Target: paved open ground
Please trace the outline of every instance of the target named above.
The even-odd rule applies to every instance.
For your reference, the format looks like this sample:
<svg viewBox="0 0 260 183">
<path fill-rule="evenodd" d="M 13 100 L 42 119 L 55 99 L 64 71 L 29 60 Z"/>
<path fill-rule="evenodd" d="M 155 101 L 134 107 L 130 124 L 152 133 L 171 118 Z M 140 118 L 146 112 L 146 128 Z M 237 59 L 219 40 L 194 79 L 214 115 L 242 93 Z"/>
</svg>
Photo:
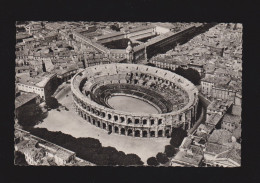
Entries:
<svg viewBox="0 0 260 183">
<path fill-rule="evenodd" d="M 35 127 L 47 128 L 50 131 L 60 131 L 66 134 L 69 134 L 77 138 L 80 137 L 91 137 L 97 139 L 101 142 L 103 146 L 107 147 L 108 146 L 115 147 L 118 151 L 122 151 L 126 153 L 134 153 L 138 155 L 146 165 L 146 161 L 149 157 L 154 156 L 159 152 L 163 152 L 165 145 L 169 145 L 170 138 L 147 139 L 139 138 L 135 138 L 113 134 L 108 135 L 107 132 L 88 123 L 82 118 L 76 114 L 73 108 L 71 92 L 69 91 L 63 91 L 69 94 L 68 96 L 64 95 L 59 95 L 64 97 L 58 99 L 61 104 L 69 108 L 69 111 L 62 110 L 59 112 L 55 110 L 49 111 L 48 117 L 40 124 Z"/>
</svg>

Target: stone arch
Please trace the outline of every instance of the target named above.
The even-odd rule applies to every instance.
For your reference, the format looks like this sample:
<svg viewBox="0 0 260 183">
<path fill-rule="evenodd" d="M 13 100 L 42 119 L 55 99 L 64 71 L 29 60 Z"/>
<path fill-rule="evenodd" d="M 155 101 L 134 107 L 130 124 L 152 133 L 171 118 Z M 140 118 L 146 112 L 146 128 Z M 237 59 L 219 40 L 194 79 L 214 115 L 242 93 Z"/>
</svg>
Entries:
<svg viewBox="0 0 260 183">
<path fill-rule="evenodd" d="M 120 128 L 122 129 L 120 130 L 122 135 L 125 135 L 125 129 L 124 128 Z"/>
<path fill-rule="evenodd" d="M 120 117 L 120 121 L 123 122 L 125 121 L 125 118 L 124 117 Z"/>
<path fill-rule="evenodd" d="M 106 123 L 103 123 L 103 129 L 106 129 Z"/>
<path fill-rule="evenodd" d="M 115 133 L 119 133 L 119 128 L 116 126 L 114 127 Z"/>
<path fill-rule="evenodd" d="M 92 122 L 93 123 L 91 124 L 96 125 L 96 121 L 93 117 Z"/>
<path fill-rule="evenodd" d="M 133 130 L 132 129 L 128 129 L 127 131 L 127 135 L 130 136 L 134 135 L 133 134 Z"/>
<path fill-rule="evenodd" d="M 155 137 L 155 131 L 150 131 L 150 137 Z"/>
<path fill-rule="evenodd" d="M 89 123 L 90 121 L 91 123 L 91 119 L 90 116 L 87 117 Z"/>
<path fill-rule="evenodd" d="M 150 124 L 153 125 L 154 125 L 155 121 L 154 119 L 150 119 Z"/>
<path fill-rule="evenodd" d="M 112 116 L 111 114 L 108 114 L 108 118 L 109 120 L 113 117 Z"/>
<path fill-rule="evenodd" d="M 86 118 L 86 114 L 84 114 L 84 118 L 86 121 L 87 116 Z"/>
<path fill-rule="evenodd" d="M 142 133 L 142 137 L 148 137 L 148 133 L 145 129 Z"/>
<path fill-rule="evenodd" d="M 143 119 L 143 124 L 146 125 L 147 123 L 147 119 Z"/>
<path fill-rule="evenodd" d="M 128 118 L 128 124 L 131 124 L 132 123 L 132 119 L 130 118 Z"/>
<path fill-rule="evenodd" d="M 139 124 L 140 121 L 137 117 L 135 120 L 135 124 Z"/>
<path fill-rule="evenodd" d="M 140 137 L 140 130 L 135 130 L 135 137 Z"/>
<path fill-rule="evenodd" d="M 168 128 L 165 132 L 165 136 L 170 136 L 170 130 Z"/>
<path fill-rule="evenodd" d="M 158 133 L 158 137 L 162 137 L 163 135 L 163 130 L 159 130 Z"/>
<path fill-rule="evenodd" d="M 112 132 L 112 125 L 108 125 L 108 131 Z"/>
<path fill-rule="evenodd" d="M 158 121 L 158 125 L 162 124 L 162 119 L 159 119 Z"/>
<path fill-rule="evenodd" d="M 95 112 L 97 113 L 95 114 L 99 116 L 100 115 L 100 111 L 96 110 Z"/>
<path fill-rule="evenodd" d="M 118 116 L 116 115 L 114 115 L 114 121 L 118 121 Z"/>
<path fill-rule="evenodd" d="M 106 115 L 105 112 L 101 112 L 101 115 L 104 119 Z"/>
<path fill-rule="evenodd" d="M 100 121 L 98 121 L 97 124 L 98 127 L 100 127 Z"/>
</svg>

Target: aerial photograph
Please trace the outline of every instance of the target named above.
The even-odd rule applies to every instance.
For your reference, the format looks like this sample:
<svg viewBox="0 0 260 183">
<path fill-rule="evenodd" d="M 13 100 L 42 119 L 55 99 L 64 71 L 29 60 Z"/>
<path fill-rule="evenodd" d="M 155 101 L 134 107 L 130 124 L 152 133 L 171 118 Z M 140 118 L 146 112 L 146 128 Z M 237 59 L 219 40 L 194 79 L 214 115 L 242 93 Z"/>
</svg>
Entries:
<svg viewBox="0 0 260 183">
<path fill-rule="evenodd" d="M 165 167 L 241 167 L 242 79 L 242 46 L 243 24 L 234 22 L 227 23 L 207 22 L 111 22 L 78 21 L 16 21 L 15 68 L 14 155 L 14 166 L 142 166 Z"/>
</svg>

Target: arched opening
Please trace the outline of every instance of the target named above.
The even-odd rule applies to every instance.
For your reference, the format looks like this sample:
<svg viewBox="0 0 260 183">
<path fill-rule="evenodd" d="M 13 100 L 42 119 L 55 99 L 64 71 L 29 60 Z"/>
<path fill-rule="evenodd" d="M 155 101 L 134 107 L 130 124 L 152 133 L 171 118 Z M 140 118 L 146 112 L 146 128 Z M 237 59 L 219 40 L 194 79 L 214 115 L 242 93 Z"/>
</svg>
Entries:
<svg viewBox="0 0 260 183">
<path fill-rule="evenodd" d="M 103 123 L 103 129 L 106 129 L 106 125 L 107 124 Z"/>
<path fill-rule="evenodd" d="M 127 134 L 128 136 L 132 136 L 133 132 L 132 129 L 128 129 Z"/>
<path fill-rule="evenodd" d="M 121 134 L 124 135 L 125 135 L 125 129 L 123 128 L 121 128 Z"/>
<path fill-rule="evenodd" d="M 170 136 L 170 130 L 168 128 L 165 132 L 165 136 Z"/>
<path fill-rule="evenodd" d="M 98 121 L 97 124 L 98 127 L 100 127 L 100 121 Z"/>
<path fill-rule="evenodd" d="M 93 119 L 92 120 L 93 125 L 96 125 L 96 121 L 97 120 Z"/>
<path fill-rule="evenodd" d="M 163 136 L 163 132 L 164 131 L 160 130 L 158 132 L 158 137 L 162 137 Z"/>
<path fill-rule="evenodd" d="M 97 109 L 96 111 L 96 115 L 98 115 L 99 117 L 100 113 Z"/>
<path fill-rule="evenodd" d="M 132 123 L 132 119 L 130 118 L 128 118 L 128 124 L 131 124 Z"/>
<path fill-rule="evenodd" d="M 115 131 L 115 133 L 119 133 L 119 129 L 116 125 L 114 129 Z"/>
<path fill-rule="evenodd" d="M 90 122 L 91 122 L 90 116 L 87 117 L 89 123 Z"/>
<path fill-rule="evenodd" d="M 142 134 L 143 132 L 142 136 L 144 137 L 147 137 L 148 134 L 147 131 L 143 131 Z"/>
<path fill-rule="evenodd" d="M 155 131 L 151 131 L 150 133 L 150 137 L 155 137 Z"/>
<path fill-rule="evenodd" d="M 84 114 L 84 118 L 86 121 L 86 114 Z"/>
<path fill-rule="evenodd" d="M 147 123 L 147 119 L 143 119 L 143 124 L 146 125 Z"/>
<path fill-rule="evenodd" d="M 151 119 L 150 121 L 152 126 L 153 124 L 154 126 L 154 119 Z"/>
<path fill-rule="evenodd" d="M 108 119 L 110 120 L 112 118 L 111 114 L 108 114 Z"/>
<path fill-rule="evenodd" d="M 158 121 L 158 125 L 162 124 L 162 119 L 159 119 Z"/>
<path fill-rule="evenodd" d="M 118 116 L 114 116 L 114 120 L 117 121 L 118 121 Z"/>
<path fill-rule="evenodd" d="M 139 119 L 135 119 L 135 124 L 139 124 Z"/>
<path fill-rule="evenodd" d="M 124 122 L 125 120 L 125 118 L 124 117 L 120 117 L 121 122 Z"/>
<path fill-rule="evenodd" d="M 90 111 L 90 107 L 88 106 L 86 107 L 87 111 Z"/>
<path fill-rule="evenodd" d="M 139 130 L 135 130 L 135 137 L 140 137 L 140 131 Z"/>
<path fill-rule="evenodd" d="M 112 126 L 110 125 L 108 125 L 108 129 L 111 133 L 112 131 Z"/>
<path fill-rule="evenodd" d="M 102 117 L 105 118 L 105 112 L 102 112 Z"/>
</svg>

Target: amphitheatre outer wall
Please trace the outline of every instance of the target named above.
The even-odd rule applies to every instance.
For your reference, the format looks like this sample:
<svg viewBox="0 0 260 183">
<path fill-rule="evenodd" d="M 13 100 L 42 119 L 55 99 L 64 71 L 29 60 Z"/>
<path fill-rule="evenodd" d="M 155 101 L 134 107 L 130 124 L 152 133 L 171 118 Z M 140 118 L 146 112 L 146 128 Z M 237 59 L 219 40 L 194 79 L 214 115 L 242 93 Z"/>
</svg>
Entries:
<svg viewBox="0 0 260 183">
<path fill-rule="evenodd" d="M 71 87 L 75 108 L 77 113 L 88 122 L 104 130 L 121 135 L 146 138 L 159 137 L 166 137 L 170 135 L 173 128 L 181 127 L 186 130 L 191 129 L 196 120 L 196 115 L 199 98 L 198 97 L 198 89 L 189 81 L 181 76 L 166 70 L 148 66 L 136 64 L 106 64 L 104 65 L 92 66 L 78 73 L 72 78 Z M 121 85 L 129 83 L 129 76 L 132 72 L 135 76 L 135 80 L 140 79 L 136 82 L 132 83 L 133 86 L 141 86 L 150 89 L 152 92 L 151 83 L 156 83 L 173 91 L 175 90 L 186 95 L 185 105 L 177 109 L 158 114 L 138 113 L 133 113 L 112 109 L 107 106 L 102 105 L 93 100 L 93 95 L 99 87 L 114 84 Z M 148 77 L 150 81 L 145 84 L 141 77 Z"/>
</svg>

